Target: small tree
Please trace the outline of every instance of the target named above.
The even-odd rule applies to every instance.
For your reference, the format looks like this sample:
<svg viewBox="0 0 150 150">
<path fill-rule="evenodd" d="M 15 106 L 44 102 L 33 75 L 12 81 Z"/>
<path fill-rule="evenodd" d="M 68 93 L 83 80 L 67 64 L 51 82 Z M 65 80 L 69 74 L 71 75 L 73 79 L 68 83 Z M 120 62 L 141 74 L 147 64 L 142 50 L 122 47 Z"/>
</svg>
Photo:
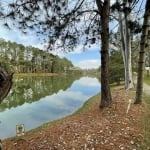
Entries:
<svg viewBox="0 0 150 150">
<path fill-rule="evenodd" d="M 118 86 L 122 80 L 123 82 L 124 80 L 124 66 L 123 61 L 121 56 L 121 52 L 118 50 L 113 50 L 111 53 L 111 57 L 110 62 L 111 66 L 110 67 L 110 82 L 113 83 L 117 83 Z"/>
</svg>

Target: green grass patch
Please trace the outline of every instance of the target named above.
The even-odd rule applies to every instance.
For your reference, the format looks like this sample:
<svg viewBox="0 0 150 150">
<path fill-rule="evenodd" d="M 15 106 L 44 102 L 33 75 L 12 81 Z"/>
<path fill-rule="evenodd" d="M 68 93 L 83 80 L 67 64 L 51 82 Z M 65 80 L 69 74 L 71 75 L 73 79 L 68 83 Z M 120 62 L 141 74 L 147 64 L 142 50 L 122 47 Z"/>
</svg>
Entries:
<svg viewBox="0 0 150 150">
<path fill-rule="evenodd" d="M 146 82 L 149 86 L 150 84 L 150 77 L 149 77 L 145 75 L 144 78 L 144 82 Z"/>
<path fill-rule="evenodd" d="M 115 83 L 111 83 L 110 86 L 112 88 L 120 86 L 124 86 L 125 82 L 124 84 L 124 81 L 121 81 L 120 84 Z"/>
<path fill-rule="evenodd" d="M 144 130 L 144 142 L 142 146 L 143 149 L 148 149 L 148 146 L 150 149 L 150 96 L 145 94 L 143 96 L 144 101 L 146 102 L 147 108 L 145 115 L 144 114 L 143 119 L 142 122 L 143 120 Z"/>
<path fill-rule="evenodd" d="M 95 101 L 98 105 L 98 103 L 100 100 L 100 94 L 98 94 L 92 97 L 84 103 L 82 107 L 81 107 L 71 115 L 74 115 L 79 114 L 81 112 L 86 111 L 91 108 L 91 106 L 95 107 L 94 103 L 95 105 Z M 98 107 L 99 106 L 97 106 L 97 107 Z"/>
<path fill-rule="evenodd" d="M 147 109 L 145 115 L 144 117 L 143 115 L 143 119 L 144 131 L 144 142 L 142 146 L 143 149 L 147 149 L 150 148 L 150 95 L 148 95 L 144 93 L 143 96 L 143 98 L 146 103 Z M 144 75 L 144 82 L 149 85 L 150 85 L 150 77 L 146 75 Z"/>
</svg>

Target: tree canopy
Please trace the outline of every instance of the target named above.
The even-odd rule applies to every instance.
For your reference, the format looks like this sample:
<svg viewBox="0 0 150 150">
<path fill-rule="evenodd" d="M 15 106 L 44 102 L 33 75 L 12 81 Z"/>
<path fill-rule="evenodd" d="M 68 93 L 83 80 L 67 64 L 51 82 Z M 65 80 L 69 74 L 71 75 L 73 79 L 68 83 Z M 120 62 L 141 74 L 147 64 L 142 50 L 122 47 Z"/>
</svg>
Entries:
<svg viewBox="0 0 150 150">
<path fill-rule="evenodd" d="M 21 44 L 16 44 L 18 43 L 8 41 L 8 42 L 2 39 L 0 39 L 0 52 L 1 50 L 0 57 L 0 66 L 2 66 L 7 70 L 11 72 L 18 73 L 55 73 L 72 72 L 71 69 L 72 68 L 74 67 L 71 61 L 65 58 L 61 58 L 47 52 L 31 46 L 25 46 Z"/>
<path fill-rule="evenodd" d="M 66 0 L 43 0 L 45 1 L 37 0 L 17 0 L 13 3 L 8 4 L 8 9 L 1 9 L 0 15 L 4 22 L 4 26 L 8 28 L 13 28 L 14 26 L 21 30 L 25 34 L 31 32 L 36 33 L 43 42 L 46 43 L 48 49 L 52 50 L 59 49 L 67 51 L 71 51 L 79 45 L 84 45 L 82 46 L 94 44 L 97 40 L 99 43 L 100 33 L 100 29 L 99 22 L 100 18 L 98 10 L 96 9 L 95 0 L 87 0 L 89 1 L 81 0 L 76 1 Z"/>
</svg>

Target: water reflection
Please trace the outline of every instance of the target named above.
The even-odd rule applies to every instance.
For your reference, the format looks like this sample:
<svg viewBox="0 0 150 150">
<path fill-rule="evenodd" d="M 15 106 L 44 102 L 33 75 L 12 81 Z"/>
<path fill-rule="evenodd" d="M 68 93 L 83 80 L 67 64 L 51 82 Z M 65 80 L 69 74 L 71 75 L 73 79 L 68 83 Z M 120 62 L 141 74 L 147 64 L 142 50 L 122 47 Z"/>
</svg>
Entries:
<svg viewBox="0 0 150 150">
<path fill-rule="evenodd" d="M 1 111 L 0 114 L 0 122 L 1 120 L 0 129 L 0 138 L 5 138 L 13 136 L 16 134 L 15 129 L 16 125 L 21 123 L 25 125 L 25 129 L 28 130 L 32 129 L 42 124 L 51 120 L 57 119 L 72 113 L 76 110 L 90 97 L 94 95 L 100 91 L 100 85 L 97 79 L 95 78 L 83 77 L 77 80 L 76 81 L 77 77 L 67 77 L 61 76 L 63 77 L 45 77 L 41 78 L 37 77 L 33 78 L 15 78 L 13 86 L 6 99 L 5 98 L 0 106 Z"/>
<path fill-rule="evenodd" d="M 74 80 L 76 80 L 80 78 L 76 76 L 63 76 L 55 77 L 57 76 L 53 76 L 51 77 L 18 77 L 14 78 L 13 85 L 7 97 L 7 99 L 3 100 L 3 101 L 0 106 L 0 111 L 3 111 L 8 108 L 16 107 L 25 103 L 31 103 L 35 101 L 37 101 L 43 97 L 44 97 L 47 95 L 53 95 L 51 94 L 56 93 L 60 90 L 65 90 L 70 87 Z"/>
</svg>

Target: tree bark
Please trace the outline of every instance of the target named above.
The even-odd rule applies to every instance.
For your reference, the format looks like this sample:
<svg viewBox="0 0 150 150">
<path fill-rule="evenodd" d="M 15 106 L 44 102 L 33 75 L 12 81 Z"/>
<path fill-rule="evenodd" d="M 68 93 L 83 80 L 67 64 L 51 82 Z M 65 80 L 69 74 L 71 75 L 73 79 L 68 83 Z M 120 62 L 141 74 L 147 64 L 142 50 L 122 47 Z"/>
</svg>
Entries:
<svg viewBox="0 0 150 150">
<path fill-rule="evenodd" d="M 145 51 L 148 41 L 148 29 L 150 25 L 150 21 L 149 23 L 150 17 L 150 1 L 148 0 L 147 0 L 146 4 L 144 17 L 144 21 L 142 29 L 142 33 L 141 37 L 140 48 L 139 56 L 138 67 L 138 71 L 137 84 L 136 95 L 135 100 L 135 104 L 138 104 L 142 102 L 143 88 L 143 75 L 144 71 L 145 55 Z"/>
<path fill-rule="evenodd" d="M 125 14 L 125 44 L 126 60 L 126 66 L 125 64 L 126 74 L 125 89 L 127 90 L 134 87 L 133 84 L 132 72 L 131 57 L 131 31 L 129 27 L 128 23 L 130 19 L 130 13 L 128 9 L 126 9 L 132 7 L 128 4 L 126 4 L 130 2 L 126 1 Z M 130 6 L 127 6 L 128 5 Z"/>
<path fill-rule="evenodd" d="M 107 107 L 111 105 L 112 101 L 111 93 L 109 83 L 109 23 L 110 5 L 110 0 L 104 0 L 103 5 L 100 0 L 97 0 L 97 2 L 98 8 L 102 10 L 99 10 L 101 19 L 100 21 L 101 29 L 101 99 L 100 106 L 98 107 L 102 108 Z M 102 6 L 99 6 L 100 5 Z"/>
<path fill-rule="evenodd" d="M 128 21 L 130 20 L 130 13 L 128 9 L 131 6 L 127 6 L 127 4 L 129 5 L 127 1 L 125 0 L 124 3 L 125 1 L 124 11 L 125 9 L 124 16 L 124 20 L 122 17 L 121 12 L 119 12 L 119 19 L 121 40 L 122 50 L 121 48 L 124 63 L 125 71 L 125 88 L 126 90 L 130 89 L 134 87 L 132 73 L 131 55 L 131 33 L 130 29 L 128 25 Z"/>
</svg>

